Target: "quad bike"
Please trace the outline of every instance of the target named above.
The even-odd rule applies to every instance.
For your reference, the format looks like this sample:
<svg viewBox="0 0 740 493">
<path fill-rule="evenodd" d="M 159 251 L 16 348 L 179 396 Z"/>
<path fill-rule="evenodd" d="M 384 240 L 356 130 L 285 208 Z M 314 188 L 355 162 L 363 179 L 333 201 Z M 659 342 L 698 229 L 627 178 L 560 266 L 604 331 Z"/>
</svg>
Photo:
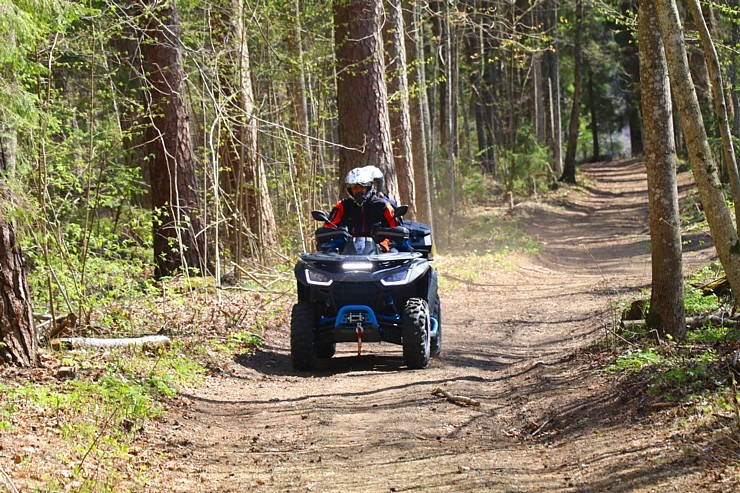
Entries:
<svg viewBox="0 0 740 493">
<path fill-rule="evenodd" d="M 293 306 L 291 324 L 291 360 L 295 370 L 313 370 L 318 360 L 334 357 L 337 343 L 355 342 L 360 356 L 363 342 L 386 342 L 402 345 L 404 362 L 408 368 L 418 369 L 426 367 L 430 358 L 440 355 L 442 345 L 441 312 L 436 273 L 430 264 L 431 232 L 427 225 L 416 222 L 405 222 L 403 226 L 374 228 L 372 237 L 351 237 L 346 228 L 319 227 L 315 233 L 317 252 L 301 254 L 294 271 L 297 282 L 298 302 Z M 388 253 L 382 253 L 378 243 L 387 238 L 396 246 Z M 318 221 L 328 222 L 328 216 L 322 211 L 313 211 L 313 217 Z M 407 205 L 396 208 L 396 216 L 400 218 L 407 210 Z"/>
</svg>

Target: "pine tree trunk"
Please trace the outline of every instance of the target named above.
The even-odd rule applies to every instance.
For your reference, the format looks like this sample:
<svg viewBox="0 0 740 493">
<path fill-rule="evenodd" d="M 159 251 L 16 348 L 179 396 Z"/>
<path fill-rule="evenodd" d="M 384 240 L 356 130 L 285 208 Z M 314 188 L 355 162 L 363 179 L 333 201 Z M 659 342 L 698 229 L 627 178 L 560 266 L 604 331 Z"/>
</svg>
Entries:
<svg viewBox="0 0 740 493">
<path fill-rule="evenodd" d="M 255 253 L 264 258 L 268 255 L 269 250 L 274 249 L 278 243 L 275 218 L 269 191 L 265 166 L 258 147 L 258 122 L 256 118 L 256 110 L 250 60 L 244 21 L 246 15 L 244 11 L 245 5 L 243 1 L 235 1 L 235 39 L 237 43 L 239 65 L 238 70 L 238 89 L 241 119 L 237 131 L 240 137 L 241 149 L 241 159 L 244 164 L 246 192 L 246 211 L 249 228 L 256 237 Z"/>
<path fill-rule="evenodd" d="M 386 68 L 388 93 L 390 98 L 389 106 L 390 131 L 393 144 L 393 154 L 399 190 L 398 202 L 409 206 L 407 217 L 415 220 L 417 212 L 416 196 L 412 146 L 412 137 L 409 104 L 409 87 L 407 73 L 406 49 L 404 39 L 405 29 L 401 6 L 401 0 L 387 0 L 387 16 L 386 27 L 383 32 L 386 46 Z"/>
<path fill-rule="evenodd" d="M 307 243 L 304 239 L 309 237 L 309 233 L 313 231 L 314 223 L 309 214 L 310 210 L 314 208 L 316 192 L 315 188 L 316 178 L 316 172 L 313 154 L 311 148 L 309 118 L 305 75 L 301 17 L 301 0 L 294 0 L 293 7 L 293 16 L 291 27 L 286 36 L 286 43 L 290 52 L 293 65 L 291 69 L 289 86 L 294 114 L 295 127 L 300 134 L 296 136 L 295 155 L 295 177 L 299 202 L 298 211 L 302 231 L 303 249 L 307 249 Z"/>
<path fill-rule="evenodd" d="M 634 42 L 632 31 L 626 29 L 622 29 L 615 33 L 615 39 L 621 48 L 623 59 L 622 63 L 630 82 L 624 94 L 625 100 L 625 112 L 630 134 L 630 141 L 631 155 L 635 156 L 640 155 L 644 152 L 644 148 L 640 107 L 639 60 L 637 43 Z M 620 4 L 620 11 L 626 17 L 635 15 L 635 7 L 633 0 L 623 0 Z"/>
<path fill-rule="evenodd" d="M 0 361 L 9 364 L 26 367 L 32 367 L 38 365 L 38 346 L 36 333 L 32 315 L 32 309 L 29 289 L 23 265 L 21 250 L 16 241 L 15 233 L 11 224 L 0 218 Z"/>
<path fill-rule="evenodd" d="M 152 5 L 152 16 L 145 28 L 145 33 L 151 41 L 142 44 L 143 61 L 150 87 L 148 94 L 148 116 L 150 120 L 147 130 L 147 154 L 151 156 L 150 173 L 152 206 L 154 210 L 153 239 L 156 277 L 176 275 L 183 269 L 197 269 L 202 274 L 210 270 L 207 264 L 206 245 L 195 172 L 196 164 L 192 153 L 187 111 L 183 97 L 184 88 L 179 45 L 179 34 L 177 10 L 174 3 Z"/>
<path fill-rule="evenodd" d="M 423 60 L 419 58 L 421 40 L 422 36 L 420 22 L 417 16 L 418 12 L 418 2 L 414 2 L 410 6 L 408 0 L 403 0 L 404 24 L 407 28 L 406 45 L 407 59 L 412 65 L 409 71 L 408 80 L 410 89 L 409 100 L 409 107 L 412 137 L 412 147 L 416 200 L 416 212 L 418 220 L 432 226 L 431 189 L 427 159 L 426 132 L 426 127 L 423 109 L 424 99 L 426 97 Z"/>
<path fill-rule="evenodd" d="M 593 74 L 590 70 L 589 73 L 588 81 L 589 103 L 589 108 L 591 119 L 592 145 L 592 162 L 601 161 L 599 135 L 598 117 L 596 101 L 596 92 L 594 87 Z"/>
<path fill-rule="evenodd" d="M 382 0 L 347 0 L 334 3 L 335 46 L 337 63 L 337 96 L 340 172 L 342 179 L 351 168 L 375 165 L 384 173 L 387 195 L 398 198 L 398 184 L 393 160 L 383 56 L 383 47 L 381 34 Z M 341 192 L 344 195 L 344 187 L 340 186 Z"/>
<path fill-rule="evenodd" d="M 559 180 L 571 184 L 576 184 L 575 169 L 575 161 L 579 129 L 579 121 L 582 89 L 582 48 L 581 44 L 583 19 L 583 4 L 582 0 L 576 0 L 576 21 L 574 29 L 574 59 L 574 92 L 568 130 L 568 140 L 563 172 Z"/>
</svg>

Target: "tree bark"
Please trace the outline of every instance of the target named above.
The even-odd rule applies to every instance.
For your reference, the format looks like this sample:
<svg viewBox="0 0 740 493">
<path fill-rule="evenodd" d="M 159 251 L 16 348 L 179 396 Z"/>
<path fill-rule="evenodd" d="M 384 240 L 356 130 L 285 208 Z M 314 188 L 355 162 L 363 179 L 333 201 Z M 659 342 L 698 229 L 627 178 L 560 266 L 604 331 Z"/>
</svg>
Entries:
<svg viewBox="0 0 740 493">
<path fill-rule="evenodd" d="M 736 224 L 740 225 L 740 180 L 729 122 L 719 59 L 713 42 L 698 1 L 694 0 L 687 0 L 688 6 L 697 28 L 702 44 L 713 96 L 714 105 L 723 146 L 723 154 L 729 176 L 732 195 L 735 206 L 735 214 Z"/>
<path fill-rule="evenodd" d="M 596 99 L 596 92 L 594 87 L 593 74 L 590 70 L 589 73 L 588 81 L 589 103 L 589 108 L 591 119 L 592 145 L 592 162 L 596 162 L 601 160 L 600 152 L 599 133 L 598 119 Z"/>
<path fill-rule="evenodd" d="M 407 34 L 405 38 L 407 60 L 411 66 L 408 73 L 409 93 L 409 110 L 411 122 L 412 149 L 416 198 L 416 209 L 417 219 L 433 228 L 433 224 L 431 201 L 432 194 L 427 160 L 426 129 L 423 107 L 425 95 L 424 61 L 419 55 L 421 51 L 421 28 L 418 16 L 418 2 L 414 1 L 411 5 L 407 0 L 403 1 L 403 9 Z"/>
<path fill-rule="evenodd" d="M 579 120 L 582 91 L 582 49 L 581 45 L 583 18 L 583 4 L 582 0 L 576 0 L 576 17 L 574 31 L 574 92 L 568 130 L 568 140 L 563 172 L 560 178 L 560 181 L 572 184 L 576 184 L 575 167 L 575 160 L 580 122 Z"/>
<path fill-rule="evenodd" d="M 233 54 L 232 60 L 223 64 L 231 73 L 221 75 L 228 92 L 223 98 L 234 102 L 226 110 L 228 117 L 223 133 L 224 137 L 220 152 L 227 175 L 228 185 L 226 189 L 235 205 L 235 212 L 233 221 L 234 239 L 234 260 L 241 265 L 244 240 L 249 241 L 252 257 L 264 259 L 277 244 L 277 234 L 272 204 L 268 191 L 266 171 L 258 149 L 258 123 L 255 117 L 254 93 L 250 68 L 250 60 L 244 21 L 243 2 L 238 0 L 233 3 L 230 18 L 222 20 L 224 30 L 229 33 L 226 44 Z"/>
<path fill-rule="evenodd" d="M 415 182 L 415 170 L 413 162 L 412 140 L 409 101 L 409 85 L 407 75 L 407 54 L 404 40 L 405 28 L 401 4 L 401 0 L 387 0 L 387 18 L 384 31 L 387 61 L 386 66 L 388 92 L 390 97 L 389 106 L 390 131 L 393 145 L 394 162 L 397 176 L 399 191 L 399 203 L 405 204 L 409 206 L 407 217 L 415 220 L 417 213 Z"/>
<path fill-rule="evenodd" d="M 549 61 L 548 66 L 548 86 L 550 106 L 550 146 L 553 152 L 554 160 L 554 171 L 561 175 L 563 171 L 562 142 L 561 113 L 560 106 L 560 83 L 559 34 L 558 29 L 559 19 L 558 14 L 559 8 L 559 0 L 551 0 L 551 12 L 548 23 L 550 32 L 552 32 L 553 42 L 553 49 L 545 54 Z"/>
<path fill-rule="evenodd" d="M 342 179 L 351 168 L 375 165 L 384 173 L 387 195 L 398 198 L 398 184 L 394 166 L 390 131 L 386 84 L 384 74 L 383 49 L 381 29 L 382 0 L 337 0 L 334 5 L 335 45 L 337 64 L 337 96 L 340 172 Z M 344 185 L 339 188 L 344 195 Z"/>
<path fill-rule="evenodd" d="M 38 363 L 38 345 L 32 310 L 30 293 L 22 261 L 21 247 L 17 244 L 15 233 L 11 224 L 0 218 L 0 359 L 3 363 L 26 367 L 35 367 Z"/>
<path fill-rule="evenodd" d="M 316 175 L 315 165 L 311 148 L 309 119 L 303 49 L 301 15 L 301 0 L 294 0 L 292 23 L 286 37 L 288 49 L 291 55 L 292 63 L 289 85 L 294 114 L 295 127 L 299 133 L 296 138 L 295 153 L 295 168 L 296 184 L 298 188 L 298 198 L 300 202 L 298 207 L 299 225 L 302 231 L 301 237 L 304 251 L 309 243 L 305 240 L 313 230 L 314 223 L 309 214 L 314 207 Z"/>
<path fill-rule="evenodd" d="M 638 26 L 642 109 L 644 121 L 644 146 L 647 174 L 651 245 L 652 251 L 652 278 L 650 307 L 646 318 L 648 327 L 662 337 L 669 335 L 676 340 L 682 340 L 686 334 L 686 327 L 683 290 L 682 249 L 676 175 L 676 154 L 673 132 L 671 95 L 665 58 L 659 34 L 655 7 L 651 0 L 641 0 L 639 8 L 639 22 Z"/>
<path fill-rule="evenodd" d="M 615 39 L 621 47 L 625 71 L 630 81 L 630 85 L 624 93 L 625 101 L 625 111 L 630 134 L 630 141 L 631 155 L 635 156 L 643 154 L 644 146 L 640 108 L 640 81 L 638 47 L 634 40 L 630 29 L 624 28 L 615 33 Z M 621 14 L 626 18 L 632 15 L 636 7 L 633 0 L 625 0 L 620 3 Z"/>
<path fill-rule="evenodd" d="M 677 8 L 674 0 L 654 0 L 666 56 L 672 91 L 679 111 L 681 125 L 692 166 L 692 170 L 717 252 L 734 293 L 740 293 L 740 245 L 730 212 L 725 200 L 717 168 L 709 146 L 697 95 L 692 80 Z"/>
<path fill-rule="evenodd" d="M 153 239 L 156 277 L 176 275 L 183 269 L 196 269 L 202 274 L 208 272 L 205 238 L 195 174 L 196 163 L 192 153 L 187 111 L 183 97 L 184 81 L 179 44 L 179 32 L 177 11 L 173 1 L 162 4 L 151 4 L 151 12 L 144 29 L 148 40 L 142 45 L 143 61 L 149 84 L 147 107 L 149 122 L 147 129 L 147 153 L 150 157 L 150 173 L 152 206 L 154 210 Z"/>
</svg>

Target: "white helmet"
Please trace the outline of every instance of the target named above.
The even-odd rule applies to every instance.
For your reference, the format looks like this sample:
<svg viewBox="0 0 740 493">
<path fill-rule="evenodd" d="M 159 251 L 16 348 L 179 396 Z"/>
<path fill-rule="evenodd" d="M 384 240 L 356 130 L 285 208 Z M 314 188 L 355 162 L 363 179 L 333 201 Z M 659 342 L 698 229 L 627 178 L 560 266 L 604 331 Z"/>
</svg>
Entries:
<svg viewBox="0 0 740 493">
<path fill-rule="evenodd" d="M 345 179 L 345 185 L 348 195 L 360 206 L 375 193 L 373 172 L 366 167 L 364 168 L 355 168 L 349 171 Z M 364 192 L 352 194 L 352 185 L 361 185 L 365 188 Z"/>
<path fill-rule="evenodd" d="M 383 174 L 380 169 L 372 165 L 368 165 L 361 169 L 367 172 L 370 177 L 371 175 L 377 192 L 383 192 L 384 180 Z"/>
</svg>

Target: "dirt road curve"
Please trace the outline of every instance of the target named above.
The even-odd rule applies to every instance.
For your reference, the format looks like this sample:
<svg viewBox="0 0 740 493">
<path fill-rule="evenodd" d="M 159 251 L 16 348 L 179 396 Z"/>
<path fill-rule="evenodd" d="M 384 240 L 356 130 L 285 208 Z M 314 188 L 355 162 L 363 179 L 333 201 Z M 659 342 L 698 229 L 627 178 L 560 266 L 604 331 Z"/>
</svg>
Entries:
<svg viewBox="0 0 740 493">
<path fill-rule="evenodd" d="M 208 385 L 189 396 L 190 407 L 170 416 L 161 429 L 163 453 L 171 457 L 167 472 L 151 484 L 158 491 L 216 492 L 259 491 L 376 492 L 410 491 L 429 492 L 492 491 L 503 492 L 708 491 L 725 489 L 689 454 L 673 423 L 664 421 L 660 412 L 645 408 L 618 384 L 593 370 L 590 354 L 582 350 L 615 321 L 610 305 L 623 293 L 649 284 L 650 273 L 644 176 L 640 163 L 615 162 L 585 167 L 585 192 L 573 193 L 557 208 L 522 204 L 517 211 L 546 248 L 535 258 L 515 258 L 505 263 L 481 257 L 440 255 L 436 267 L 444 278 L 443 291 L 444 355 L 422 371 L 405 370 L 399 346 L 365 344 L 366 355 L 356 359 L 352 345 L 341 347 L 338 355 L 313 374 L 297 374 L 290 368 L 287 332 L 271 335 L 271 343 L 259 354 L 231 363 L 225 373 L 209 378 Z M 460 406 L 432 393 L 438 388 L 479 401 L 479 406 Z M 468 262 L 467 272 L 479 272 L 474 279 L 459 275 L 459 262 Z M 706 249 L 692 253 L 690 259 L 709 255 Z"/>
</svg>

